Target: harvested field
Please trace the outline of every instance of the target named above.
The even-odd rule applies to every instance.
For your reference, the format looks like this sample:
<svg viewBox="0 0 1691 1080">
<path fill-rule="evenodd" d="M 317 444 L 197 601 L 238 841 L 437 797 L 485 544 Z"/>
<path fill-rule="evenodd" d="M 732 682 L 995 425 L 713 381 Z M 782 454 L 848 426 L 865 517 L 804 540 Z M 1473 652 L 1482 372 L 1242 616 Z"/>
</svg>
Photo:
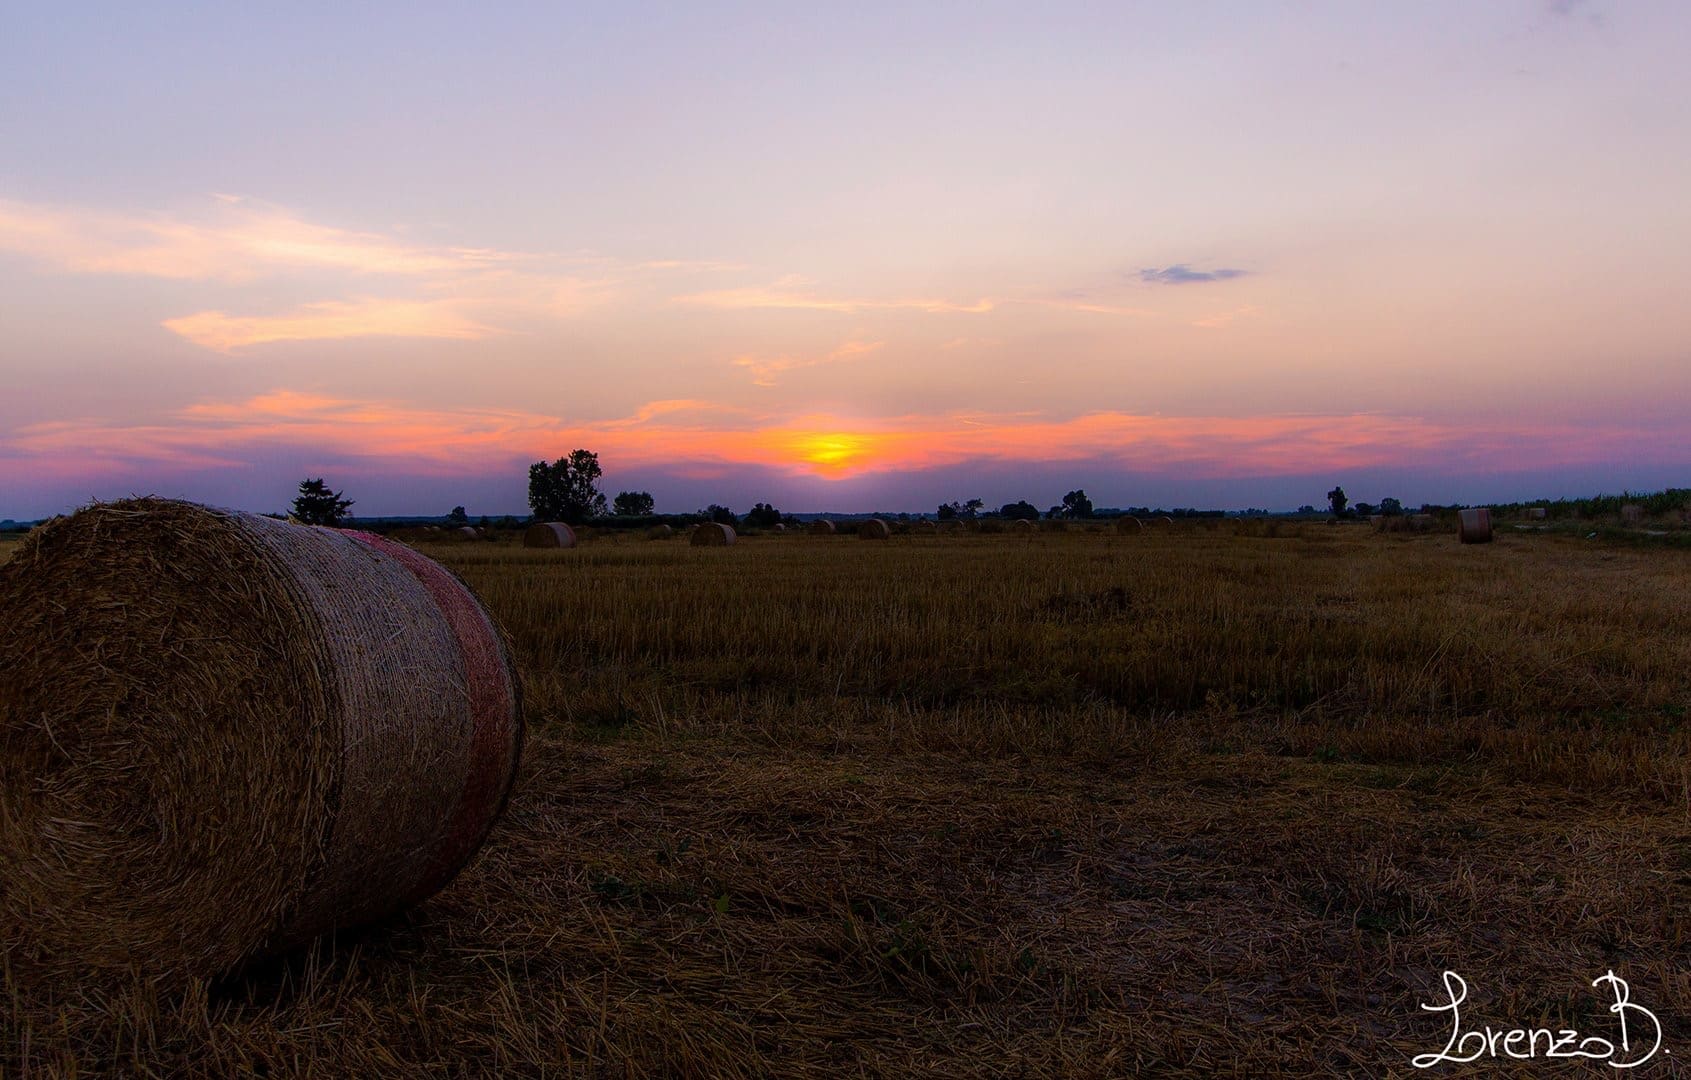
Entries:
<svg viewBox="0 0 1691 1080">
<path fill-rule="evenodd" d="M 1383 1075 L 1444 1044 L 1447 1018 L 1423 1012 L 1448 968 L 1468 979 L 1467 1023 L 1615 1030 L 1589 983 L 1611 967 L 1661 1019 L 1676 1062 L 1691 1026 L 1691 955 L 1680 924 L 1691 885 L 1691 552 L 1509 531 L 1487 546 L 1460 546 L 1454 533 L 1374 535 L 1364 528 L 1283 525 L 1264 535 L 1154 529 L 1133 538 L 1073 531 L 1030 546 L 1004 533 L 888 545 L 742 543 L 710 559 L 664 544 L 587 545 L 568 560 L 494 543 L 430 549 L 467 580 L 512 633 L 532 727 L 519 787 L 484 853 L 435 899 L 384 926 L 174 999 L 137 992 L 42 1017 L 0 995 L 0 1074 L 34 1067 L 150 1075 L 701 1075 Z"/>
</svg>

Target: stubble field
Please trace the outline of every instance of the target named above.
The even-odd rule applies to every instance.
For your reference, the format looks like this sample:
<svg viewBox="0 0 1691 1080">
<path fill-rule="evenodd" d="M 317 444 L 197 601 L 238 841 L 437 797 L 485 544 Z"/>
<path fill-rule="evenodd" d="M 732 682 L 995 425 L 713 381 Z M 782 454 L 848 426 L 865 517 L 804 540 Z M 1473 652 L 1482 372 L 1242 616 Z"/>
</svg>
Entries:
<svg viewBox="0 0 1691 1080">
<path fill-rule="evenodd" d="M 487 849 L 448 890 L 405 917 L 179 997 L 72 998 L 47 1012 L 16 996 L 4 1008 L 2 1074 L 540 1076 L 1401 1074 L 1449 1036 L 1448 1015 L 1427 1013 L 1449 968 L 1469 981 L 1466 1023 L 1617 1032 L 1590 980 L 1612 968 L 1661 1019 L 1669 1047 L 1691 1055 L 1691 951 L 1683 919 L 1691 893 L 1691 553 L 1506 531 L 1489 547 L 1461 548 L 1453 537 L 1307 525 L 1114 533 L 857 538 L 750 537 L 727 549 L 604 535 L 568 552 L 525 551 L 508 543 L 420 544 L 469 580 L 512 635 L 525 681 L 531 738 L 517 792 Z"/>
</svg>

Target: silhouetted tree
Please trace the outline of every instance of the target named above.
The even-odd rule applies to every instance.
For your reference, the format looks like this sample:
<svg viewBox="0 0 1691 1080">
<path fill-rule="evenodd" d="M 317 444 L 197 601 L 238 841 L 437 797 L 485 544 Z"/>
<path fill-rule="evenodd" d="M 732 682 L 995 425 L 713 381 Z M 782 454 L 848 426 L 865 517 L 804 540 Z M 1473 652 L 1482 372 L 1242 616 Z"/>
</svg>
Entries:
<svg viewBox="0 0 1691 1080">
<path fill-rule="evenodd" d="M 460 505 L 453 508 L 447 516 L 447 520 L 449 524 L 457 526 L 468 525 L 468 519 L 466 510 L 464 506 Z"/>
<path fill-rule="evenodd" d="M 1025 501 L 1019 501 L 1014 503 L 1006 504 L 999 511 L 1000 516 L 1010 520 L 1023 519 L 1031 520 L 1039 518 L 1040 514 L 1036 507 Z"/>
<path fill-rule="evenodd" d="M 655 504 L 653 496 L 646 492 L 625 492 L 617 493 L 612 503 L 612 513 L 618 516 L 627 516 L 631 517 L 648 516 L 654 514 Z"/>
<path fill-rule="evenodd" d="M 1336 516 L 1342 516 L 1345 512 L 1349 500 L 1341 487 L 1336 486 L 1327 495 L 1332 512 Z"/>
<path fill-rule="evenodd" d="M 331 491 L 322 478 L 301 480 L 292 508 L 292 516 L 304 524 L 339 527 L 353 501 L 341 498 L 344 493 Z"/>
<path fill-rule="evenodd" d="M 712 504 L 705 509 L 699 512 L 709 520 L 732 527 L 736 527 L 740 524 L 733 512 L 727 507 L 716 504 Z"/>
<path fill-rule="evenodd" d="M 1083 490 L 1077 490 L 1066 493 L 1062 500 L 1061 513 L 1063 517 L 1083 519 L 1092 517 L 1094 510 L 1093 503 Z"/>
<path fill-rule="evenodd" d="M 1357 515 L 1364 517 L 1372 515 L 1375 511 L 1375 507 L 1369 503 L 1363 502 L 1357 502 L 1354 508 Z"/>
<path fill-rule="evenodd" d="M 1382 499 L 1379 505 L 1379 513 L 1386 516 L 1397 516 L 1403 514 L 1403 508 L 1400 500 L 1392 497 L 1387 497 Z"/>
<path fill-rule="evenodd" d="M 767 528 L 782 523 L 783 518 L 780 512 L 771 505 L 759 502 L 744 517 L 744 522 L 747 527 Z"/>
<path fill-rule="evenodd" d="M 959 517 L 959 504 L 954 503 L 943 503 L 938 506 L 936 516 L 938 521 L 944 521 L 953 520 Z"/>
<path fill-rule="evenodd" d="M 561 521 L 571 524 L 580 524 L 591 518 L 605 513 L 607 503 L 595 484 L 602 474 L 596 453 L 578 448 L 568 456 L 549 465 L 543 461 L 532 464 L 529 471 L 529 502 L 534 518 L 543 521 Z"/>
</svg>

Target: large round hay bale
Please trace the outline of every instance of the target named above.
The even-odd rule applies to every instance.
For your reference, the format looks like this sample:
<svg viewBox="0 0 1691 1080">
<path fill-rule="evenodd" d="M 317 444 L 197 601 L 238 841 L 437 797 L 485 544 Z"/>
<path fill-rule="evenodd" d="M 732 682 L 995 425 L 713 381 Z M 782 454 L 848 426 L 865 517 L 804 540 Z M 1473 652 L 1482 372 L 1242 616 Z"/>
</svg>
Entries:
<svg viewBox="0 0 1691 1080">
<path fill-rule="evenodd" d="M 1621 516 L 1624 523 L 1628 525 L 1637 525 L 1642 522 L 1644 515 L 1644 510 L 1642 506 L 1637 504 L 1626 504 L 1621 507 Z"/>
<path fill-rule="evenodd" d="M 1526 515 L 1529 520 L 1547 520 L 1547 507 L 1538 506 L 1527 508 Z"/>
<path fill-rule="evenodd" d="M 809 531 L 812 535 L 834 535 L 837 530 L 834 522 L 827 519 L 820 518 L 813 521 L 810 526 Z"/>
<path fill-rule="evenodd" d="M 1116 519 L 1115 530 L 1119 533 L 1137 534 L 1144 532 L 1144 524 L 1132 515 L 1122 515 Z"/>
<path fill-rule="evenodd" d="M 934 535 L 938 533 L 939 527 L 937 523 L 930 519 L 920 519 L 912 524 L 911 529 L 913 533 L 924 535 Z"/>
<path fill-rule="evenodd" d="M 525 531 L 523 537 L 523 547 L 530 548 L 560 549 L 575 547 L 577 540 L 576 532 L 567 524 L 560 522 L 548 522 L 531 524 Z"/>
<path fill-rule="evenodd" d="M 890 537 L 891 531 L 888 525 L 884 520 L 877 518 L 871 518 L 858 524 L 857 533 L 860 539 L 877 540 L 885 540 Z"/>
<path fill-rule="evenodd" d="M 1020 533 L 1030 533 L 1036 531 L 1037 527 L 1033 521 L 1024 518 L 1022 519 L 1016 519 L 1011 525 L 1012 531 Z"/>
<path fill-rule="evenodd" d="M 1480 544 L 1492 542 L 1493 531 L 1488 508 L 1463 509 L 1459 513 L 1459 539 L 1461 544 Z"/>
<path fill-rule="evenodd" d="M 648 536 L 653 539 L 667 539 L 673 537 L 675 533 L 673 527 L 667 524 L 659 524 L 648 531 Z"/>
<path fill-rule="evenodd" d="M 781 534 L 785 532 L 787 527 L 782 523 L 777 523 L 772 526 L 772 530 L 774 533 Z"/>
<path fill-rule="evenodd" d="M 691 533 L 691 545 L 696 546 L 726 546 L 734 544 L 736 540 L 736 531 L 730 526 L 716 522 L 703 522 Z"/>
<path fill-rule="evenodd" d="M 462 526 L 455 529 L 455 534 L 460 538 L 464 540 L 476 540 L 481 538 L 481 535 L 476 528 L 469 526 Z"/>
<path fill-rule="evenodd" d="M 91 506 L 32 538 L 0 572 L 0 951 L 23 984 L 134 973 L 165 982 L 226 973 L 248 958 L 385 916 L 439 891 L 480 847 L 509 794 L 521 747 L 520 683 L 497 627 L 464 584 L 434 561 L 388 539 L 150 498 Z"/>
</svg>

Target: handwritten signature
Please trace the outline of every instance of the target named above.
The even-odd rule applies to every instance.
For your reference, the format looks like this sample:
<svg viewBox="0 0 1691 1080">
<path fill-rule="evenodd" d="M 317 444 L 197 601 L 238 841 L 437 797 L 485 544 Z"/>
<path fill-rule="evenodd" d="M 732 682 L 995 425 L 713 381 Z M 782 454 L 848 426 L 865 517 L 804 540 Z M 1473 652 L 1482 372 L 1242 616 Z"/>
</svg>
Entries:
<svg viewBox="0 0 1691 1080">
<path fill-rule="evenodd" d="M 1455 971 L 1444 971 L 1443 984 L 1449 1002 L 1433 1005 L 1422 1003 L 1419 1008 L 1432 1012 L 1449 1011 L 1451 1020 L 1451 1036 L 1441 1052 L 1415 1055 L 1410 1061 L 1415 1068 L 1429 1068 L 1441 1063 L 1464 1063 L 1501 1054 L 1513 1059 L 1550 1058 L 1578 1058 L 1606 1060 L 1617 1069 L 1630 1069 L 1646 1063 L 1661 1050 L 1663 1032 L 1659 1021 L 1651 1010 L 1632 1001 L 1630 986 L 1611 971 L 1591 982 L 1594 989 L 1607 984 L 1615 1000 L 1607 1009 L 1619 1019 L 1619 1043 L 1597 1036 L 1583 1037 L 1572 1029 L 1525 1028 L 1497 1029 L 1488 1026 L 1463 1032 L 1460 1007 L 1467 997 L 1467 984 Z M 1649 1049 L 1634 1059 L 1635 1045 L 1642 1046 L 1646 1034 L 1651 1039 Z"/>
</svg>

